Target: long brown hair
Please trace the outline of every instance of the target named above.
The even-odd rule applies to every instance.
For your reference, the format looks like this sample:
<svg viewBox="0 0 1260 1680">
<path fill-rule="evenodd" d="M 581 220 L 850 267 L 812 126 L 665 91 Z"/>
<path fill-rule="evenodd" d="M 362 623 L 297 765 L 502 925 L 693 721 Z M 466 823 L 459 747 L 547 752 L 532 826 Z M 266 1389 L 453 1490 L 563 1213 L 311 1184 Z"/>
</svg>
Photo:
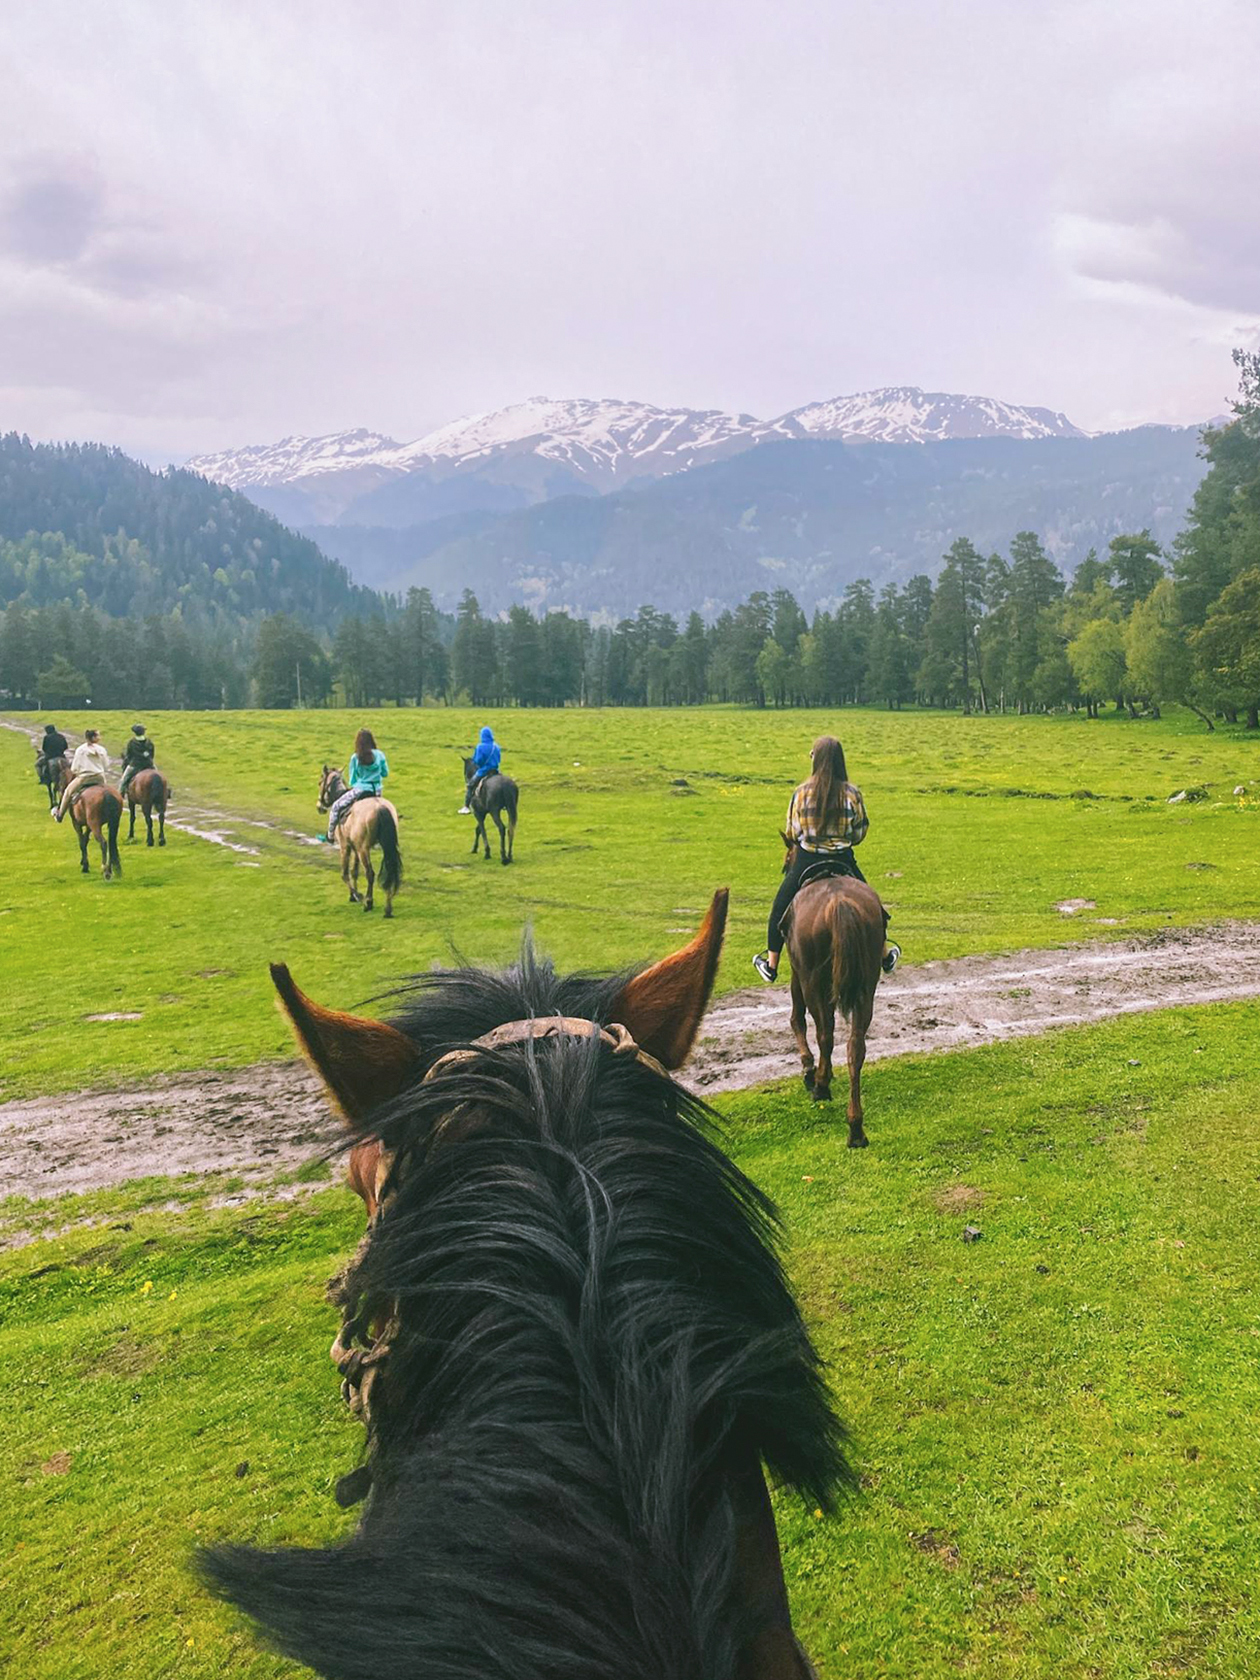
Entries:
<svg viewBox="0 0 1260 1680">
<path fill-rule="evenodd" d="M 365 768 L 370 767 L 373 762 L 376 746 L 372 733 L 366 728 L 361 728 L 356 735 L 354 750 L 361 766 Z"/>
<path fill-rule="evenodd" d="M 839 740 L 830 736 L 820 736 L 810 749 L 813 772 L 811 779 L 820 822 L 824 827 L 829 820 L 839 820 L 842 791 L 847 782 L 847 772 L 843 748 Z"/>
</svg>

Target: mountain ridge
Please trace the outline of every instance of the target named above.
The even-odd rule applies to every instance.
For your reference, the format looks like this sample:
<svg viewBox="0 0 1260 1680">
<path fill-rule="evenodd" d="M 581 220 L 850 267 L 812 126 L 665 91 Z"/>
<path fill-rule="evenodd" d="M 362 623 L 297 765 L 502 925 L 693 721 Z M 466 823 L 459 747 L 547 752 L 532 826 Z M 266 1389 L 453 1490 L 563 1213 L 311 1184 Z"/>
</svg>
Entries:
<svg viewBox="0 0 1260 1680">
<path fill-rule="evenodd" d="M 246 493 L 273 512 L 302 524 L 375 523 L 394 526 L 482 506 L 502 511 L 568 494 L 604 494 L 638 480 L 652 481 L 738 454 L 768 440 L 822 438 L 904 444 L 982 436 L 1061 437 L 1085 435 L 1060 412 L 902 385 L 810 403 L 770 420 L 714 409 L 663 408 L 647 403 L 609 399 L 534 397 L 502 409 L 461 418 L 406 445 L 365 428 L 313 438 L 299 437 L 191 458 L 186 468 Z M 457 494 L 440 488 L 453 478 L 467 486 Z M 397 484 L 412 479 L 410 491 L 397 492 Z"/>
</svg>

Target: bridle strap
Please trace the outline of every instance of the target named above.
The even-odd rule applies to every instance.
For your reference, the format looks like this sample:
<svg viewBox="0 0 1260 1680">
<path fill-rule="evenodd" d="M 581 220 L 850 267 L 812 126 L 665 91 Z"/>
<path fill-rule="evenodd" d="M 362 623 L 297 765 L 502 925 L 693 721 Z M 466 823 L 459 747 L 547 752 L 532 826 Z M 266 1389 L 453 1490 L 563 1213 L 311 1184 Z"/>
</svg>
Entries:
<svg viewBox="0 0 1260 1680">
<path fill-rule="evenodd" d="M 424 1083 L 451 1069 L 477 1060 L 479 1052 L 529 1040 L 565 1036 L 588 1039 L 595 1037 L 610 1047 L 615 1055 L 628 1055 L 663 1077 L 670 1077 L 663 1065 L 638 1045 L 626 1027 L 618 1022 L 604 1026 L 589 1019 L 559 1016 L 543 1016 L 508 1022 L 474 1040 L 467 1046 L 449 1051 L 435 1061 L 424 1076 Z"/>
</svg>

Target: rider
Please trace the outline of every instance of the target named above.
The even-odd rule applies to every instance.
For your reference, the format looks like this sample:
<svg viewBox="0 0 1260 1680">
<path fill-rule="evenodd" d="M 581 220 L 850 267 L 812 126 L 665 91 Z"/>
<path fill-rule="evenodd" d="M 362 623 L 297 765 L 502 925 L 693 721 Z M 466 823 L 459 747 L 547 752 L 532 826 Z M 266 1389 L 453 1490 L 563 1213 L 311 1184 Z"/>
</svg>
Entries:
<svg viewBox="0 0 1260 1680">
<path fill-rule="evenodd" d="M 124 770 L 119 789 L 120 795 L 125 798 L 128 786 L 133 777 L 142 770 L 154 768 L 155 746 L 151 739 L 147 737 L 144 724 L 137 723 L 132 726 L 132 737 L 126 744 L 122 757 Z"/>
<path fill-rule="evenodd" d="M 37 750 L 36 772 L 41 778 L 48 763 L 57 758 L 66 756 L 69 749 L 66 737 L 58 731 L 55 725 L 50 722 L 45 725 L 44 735 Z"/>
<path fill-rule="evenodd" d="M 501 752 L 489 726 L 482 726 L 478 744 L 473 755 L 473 770 L 466 783 L 465 802 L 458 814 L 470 814 L 473 791 L 480 780 L 499 771 Z"/>
<path fill-rule="evenodd" d="M 87 787 L 104 785 L 110 762 L 106 749 L 100 742 L 99 732 L 92 727 L 85 731 L 84 741 L 75 751 L 70 767 L 71 778 L 62 795 L 59 806 L 50 813 L 56 821 L 60 822 L 74 799 Z"/>
<path fill-rule="evenodd" d="M 825 863 L 828 872 L 866 880 L 852 853 L 867 834 L 869 822 L 860 790 L 848 781 L 843 748 L 837 738 L 821 736 L 811 748 L 812 775 L 792 792 L 786 820 L 786 837 L 794 848 L 769 916 L 767 952 L 754 957 L 753 966 L 764 981 L 774 982 L 785 939 L 782 920 L 806 873 Z M 881 966 L 890 973 L 901 955 L 899 946 L 889 943 Z"/>
<path fill-rule="evenodd" d="M 358 799 L 371 796 L 382 797 L 382 780 L 390 774 L 385 754 L 377 748 L 372 733 L 366 728 L 361 728 L 356 735 L 354 748 L 347 772 L 348 791 L 339 796 L 330 808 L 326 836 L 328 843 L 334 839 L 336 827 L 347 810 Z"/>
</svg>

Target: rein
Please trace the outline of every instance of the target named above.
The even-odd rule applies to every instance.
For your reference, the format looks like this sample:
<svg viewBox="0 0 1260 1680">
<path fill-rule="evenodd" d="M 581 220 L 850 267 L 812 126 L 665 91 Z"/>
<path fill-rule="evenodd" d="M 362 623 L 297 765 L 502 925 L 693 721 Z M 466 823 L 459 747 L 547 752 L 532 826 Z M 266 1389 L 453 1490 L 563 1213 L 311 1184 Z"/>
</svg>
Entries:
<svg viewBox="0 0 1260 1680">
<path fill-rule="evenodd" d="M 381 1149 L 376 1172 L 376 1210 L 351 1262 L 328 1286 L 328 1299 L 342 1308 L 342 1324 L 329 1355 L 342 1377 L 342 1396 L 352 1412 L 370 1426 L 373 1389 L 389 1357 L 391 1338 L 397 1333 L 398 1321 L 393 1312 L 368 1345 L 362 1345 L 371 1331 L 353 1279 L 370 1242 L 372 1231 L 396 1193 L 395 1154 Z M 568 1036 L 589 1039 L 595 1036 L 617 1056 L 629 1056 L 665 1079 L 671 1076 L 661 1063 L 638 1045 L 626 1027 L 618 1023 L 604 1026 L 586 1018 L 549 1016 L 511 1021 L 439 1057 L 424 1074 L 422 1085 L 479 1060 L 482 1052 L 525 1041 Z M 339 1505 L 350 1506 L 365 1497 L 371 1485 L 371 1468 L 366 1464 L 339 1480 L 334 1494 Z"/>
</svg>

